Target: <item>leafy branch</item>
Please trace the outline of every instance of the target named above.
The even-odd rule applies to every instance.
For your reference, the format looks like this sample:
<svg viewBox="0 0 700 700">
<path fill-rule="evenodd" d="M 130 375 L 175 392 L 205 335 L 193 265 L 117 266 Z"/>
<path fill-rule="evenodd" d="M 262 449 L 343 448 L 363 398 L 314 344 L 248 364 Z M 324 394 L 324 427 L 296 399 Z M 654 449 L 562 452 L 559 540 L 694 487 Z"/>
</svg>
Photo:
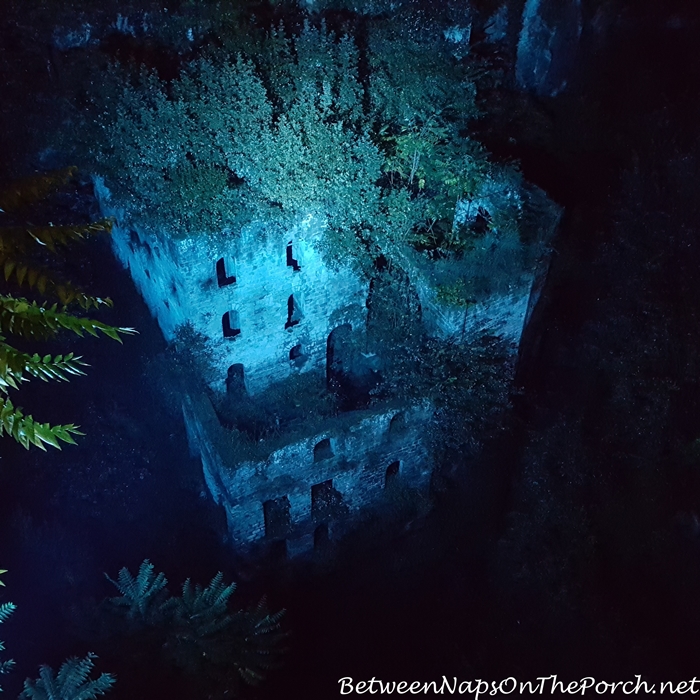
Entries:
<svg viewBox="0 0 700 700">
<path fill-rule="evenodd" d="M 97 679 L 91 679 L 90 674 L 94 666 L 95 654 L 89 652 L 84 659 L 72 658 L 65 661 L 61 666 L 57 674 L 47 665 L 40 666 L 39 679 L 34 680 L 26 679 L 24 685 L 24 689 L 20 696 L 20 700 L 93 700 L 99 695 L 104 695 L 113 685 L 116 679 L 112 674 L 102 673 Z"/>
<path fill-rule="evenodd" d="M 69 282 L 57 279 L 53 268 L 46 268 L 46 254 L 56 255 L 58 250 L 97 234 L 111 232 L 112 220 L 102 220 L 82 225 L 42 226 L 17 223 L 20 211 L 25 207 L 41 200 L 68 183 L 75 176 L 77 168 L 71 167 L 61 170 L 37 175 L 12 185 L 0 192 L 0 212 L 11 215 L 8 225 L 0 226 L 0 266 L 6 284 L 12 282 L 44 296 L 48 294 L 58 299 L 56 303 L 28 299 L 10 294 L 0 294 L 0 333 L 17 335 L 27 339 L 43 341 L 53 339 L 62 331 L 69 331 L 80 336 L 87 334 L 94 336 L 105 335 L 121 343 L 121 336 L 136 333 L 134 329 L 116 327 L 91 318 L 77 315 L 68 310 L 69 305 L 76 304 L 84 310 L 113 305 L 110 299 L 87 294 Z M 54 355 L 23 352 L 7 342 L 5 336 L 0 334 L 0 395 L 16 390 L 31 377 L 48 380 L 68 381 L 70 377 L 83 375 L 86 363 L 72 353 Z M 35 421 L 32 416 L 28 416 L 8 398 L 2 397 L 0 401 L 0 435 L 7 434 L 28 449 L 32 444 L 45 451 L 47 444 L 60 449 L 60 442 L 75 444 L 74 436 L 83 434 L 72 424 L 53 426 Z"/>
</svg>

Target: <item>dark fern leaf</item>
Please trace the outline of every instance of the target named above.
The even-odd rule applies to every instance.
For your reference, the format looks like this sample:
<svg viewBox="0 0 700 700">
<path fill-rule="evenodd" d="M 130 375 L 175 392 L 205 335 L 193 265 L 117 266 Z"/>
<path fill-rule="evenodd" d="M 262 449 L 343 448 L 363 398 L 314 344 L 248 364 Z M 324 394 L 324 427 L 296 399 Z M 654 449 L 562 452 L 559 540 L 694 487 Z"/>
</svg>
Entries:
<svg viewBox="0 0 700 700">
<path fill-rule="evenodd" d="M 72 658 L 64 661 L 55 677 L 53 671 L 50 667 L 45 665 L 40 667 L 39 678 L 35 680 L 27 679 L 24 684 L 24 689 L 19 700 L 94 700 L 97 696 L 105 694 L 114 684 L 115 678 L 112 674 L 103 673 L 96 679 L 89 678 L 93 668 L 96 655 L 89 652 L 84 659 Z"/>
</svg>

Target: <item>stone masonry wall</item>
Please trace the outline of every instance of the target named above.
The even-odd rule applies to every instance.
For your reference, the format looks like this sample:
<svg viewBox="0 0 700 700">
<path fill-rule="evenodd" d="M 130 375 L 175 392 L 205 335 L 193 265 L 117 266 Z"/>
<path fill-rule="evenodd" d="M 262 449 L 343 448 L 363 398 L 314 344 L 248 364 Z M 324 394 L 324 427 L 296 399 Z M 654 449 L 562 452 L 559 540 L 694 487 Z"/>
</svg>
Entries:
<svg viewBox="0 0 700 700">
<path fill-rule="evenodd" d="M 327 337 L 335 327 L 349 322 L 355 329 L 365 323 L 367 286 L 345 265 L 339 264 L 337 271 L 325 264 L 315 246 L 323 232 L 322 222 L 309 216 L 287 231 L 266 230 L 259 226 L 248 227 L 238 235 L 192 238 L 186 240 L 143 233 L 120 224 L 124 219 L 123 213 L 110 207 L 108 191 L 100 181 L 96 187 L 103 211 L 117 220 L 113 233 L 113 246 L 118 257 L 129 269 L 136 284 L 167 339 L 172 339 L 178 327 L 187 322 L 207 338 L 215 364 L 207 381 L 214 390 L 224 392 L 229 366 L 242 363 L 247 391 L 253 395 L 298 371 L 325 368 Z M 301 355 L 303 361 L 290 362 L 293 347 L 297 356 Z"/>
<path fill-rule="evenodd" d="M 429 406 L 393 407 L 378 412 L 356 411 L 346 415 L 343 422 L 330 421 L 326 429 L 312 436 L 292 442 L 273 452 L 264 460 L 227 463 L 226 452 L 232 447 L 230 435 L 220 426 L 208 398 L 188 396 L 183 406 L 190 444 L 194 453 L 201 455 L 206 482 L 214 500 L 225 508 L 231 542 L 243 552 L 255 543 L 273 539 L 286 539 L 290 555 L 305 552 L 312 546 L 314 530 L 322 523 L 313 513 L 314 487 L 330 482 L 340 496 L 344 517 L 330 521 L 334 538 L 349 528 L 355 516 L 380 500 L 389 479 L 396 478 L 405 486 L 427 492 L 432 471 L 432 466 L 425 441 L 425 429 L 433 414 Z M 285 500 L 289 503 L 289 526 L 283 536 L 271 534 L 265 519 L 265 503 Z"/>
</svg>

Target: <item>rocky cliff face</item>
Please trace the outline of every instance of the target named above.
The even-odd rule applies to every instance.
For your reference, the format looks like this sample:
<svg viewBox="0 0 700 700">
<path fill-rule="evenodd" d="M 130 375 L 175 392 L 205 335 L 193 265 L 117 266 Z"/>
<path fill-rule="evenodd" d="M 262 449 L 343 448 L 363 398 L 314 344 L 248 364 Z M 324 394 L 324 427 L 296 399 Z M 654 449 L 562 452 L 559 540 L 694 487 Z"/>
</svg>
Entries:
<svg viewBox="0 0 700 700">
<path fill-rule="evenodd" d="M 516 79 L 521 88 L 546 97 L 554 97 L 564 89 L 577 56 L 578 45 L 583 27 L 581 0 L 527 0 L 522 15 L 522 24 L 517 48 Z"/>
</svg>

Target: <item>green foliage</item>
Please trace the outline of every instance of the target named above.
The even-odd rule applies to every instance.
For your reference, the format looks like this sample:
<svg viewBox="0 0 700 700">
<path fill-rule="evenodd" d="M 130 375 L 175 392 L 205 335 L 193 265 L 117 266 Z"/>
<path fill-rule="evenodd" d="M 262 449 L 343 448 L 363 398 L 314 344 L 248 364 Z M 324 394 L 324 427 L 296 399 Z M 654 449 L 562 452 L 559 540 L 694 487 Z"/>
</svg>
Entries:
<svg viewBox="0 0 700 700">
<path fill-rule="evenodd" d="M 25 700 L 91 700 L 106 693 L 115 682 L 115 676 L 104 672 L 96 679 L 90 678 L 96 656 L 89 652 L 84 659 L 72 658 L 65 661 L 55 675 L 50 667 L 45 665 L 40 667 L 39 678 L 33 681 L 28 678 L 24 684 L 24 689 L 19 698 Z"/>
<path fill-rule="evenodd" d="M 5 282 L 26 287 L 42 296 L 56 297 L 61 304 L 27 299 L 9 294 L 0 294 L 0 332 L 40 341 L 53 339 L 64 329 L 81 336 L 86 333 L 96 336 L 100 333 L 121 342 L 121 335 L 136 332 L 128 328 L 117 328 L 93 319 L 77 315 L 67 309 L 72 303 L 86 310 L 111 305 L 111 300 L 86 294 L 67 281 L 58 279 L 52 268 L 39 265 L 36 260 L 46 263 L 46 253 L 55 256 L 60 249 L 96 233 L 111 231 L 111 222 L 105 221 L 76 226 L 36 226 L 29 224 L 20 225 L 22 209 L 43 199 L 71 180 L 75 174 L 75 167 L 54 172 L 36 175 L 24 181 L 15 183 L 0 193 L 0 210 L 7 218 L 0 230 L 0 264 L 3 268 Z M 68 381 L 70 377 L 84 374 L 81 368 L 87 365 L 72 353 L 55 356 L 24 352 L 7 343 L 5 335 L 0 335 L 0 434 L 9 435 L 27 449 L 32 445 L 44 450 L 47 444 L 60 449 L 60 441 L 75 444 L 72 435 L 82 435 L 73 424 L 55 426 L 36 422 L 31 415 L 27 416 L 6 397 L 11 389 L 17 390 L 31 377 L 49 380 Z"/>
<path fill-rule="evenodd" d="M 109 603 L 119 608 L 127 608 L 127 618 L 161 633 L 160 647 L 172 662 L 193 674 L 204 674 L 221 689 L 235 690 L 241 679 L 248 683 L 256 683 L 263 679 L 266 671 L 276 666 L 281 649 L 279 645 L 286 635 L 280 631 L 280 620 L 285 611 L 270 613 L 264 599 L 255 607 L 245 610 L 230 610 L 229 601 L 236 588 L 235 583 L 225 584 L 221 572 L 215 575 L 207 586 L 193 585 L 189 579 L 183 584 L 181 597 L 171 597 L 166 588 L 167 580 L 162 572 L 155 575 L 152 563 L 145 559 L 135 577 L 125 568 L 121 570 L 117 582 L 107 577 L 119 590 L 122 596 L 110 599 Z"/>
<path fill-rule="evenodd" d="M 172 231 L 176 235 L 235 233 L 247 223 L 283 224 L 315 216 L 327 224 L 321 249 L 330 264 L 347 258 L 367 273 L 378 256 L 397 259 L 404 244 L 425 244 L 425 232 L 440 229 L 451 235 L 457 202 L 474 195 L 490 172 L 484 152 L 465 135 L 469 120 L 475 117 L 474 90 L 466 68 L 452 56 L 442 34 L 413 20 L 410 31 L 399 31 L 386 20 L 372 20 L 361 50 L 352 34 L 336 35 L 324 26 L 307 23 L 296 37 L 289 37 L 282 26 L 271 29 L 254 51 L 232 57 L 222 50 L 205 50 L 202 57 L 184 65 L 178 79 L 167 83 L 145 70 L 135 77 L 122 67 L 112 66 L 104 97 L 94 96 L 95 121 L 101 132 L 87 156 L 105 178 L 118 204 L 142 228 Z"/>
<path fill-rule="evenodd" d="M 73 166 L 51 173 L 40 173 L 13 184 L 0 193 L 0 209 L 4 213 L 16 211 L 44 199 L 61 187 L 69 183 L 77 172 L 77 168 Z"/>
<path fill-rule="evenodd" d="M 84 375 L 79 366 L 85 366 L 81 359 L 70 353 L 65 356 L 59 355 L 54 357 L 50 355 L 40 356 L 36 353 L 31 355 L 19 351 L 2 341 L 0 335 L 0 385 L 5 391 L 9 387 L 17 389 L 20 382 L 27 381 L 25 373 L 46 381 L 53 379 L 68 381 L 68 375 Z"/>
<path fill-rule="evenodd" d="M 174 661 L 194 674 L 208 667 L 218 667 L 221 672 L 232 665 L 238 676 L 251 685 L 263 680 L 265 672 L 275 666 L 279 651 L 276 647 L 285 635 L 279 632 L 279 623 L 284 611 L 273 614 L 269 612 L 264 599 L 252 609 L 228 612 L 228 600 L 235 590 L 235 584 L 224 585 L 223 576 L 220 571 L 206 587 L 192 586 L 188 579 L 183 586 L 182 596 L 177 599 L 173 611 L 172 626 L 167 645 Z"/>
<path fill-rule="evenodd" d="M 16 607 L 12 602 L 8 602 L 0 604 L 0 623 L 5 622 L 14 611 Z M 0 661 L 0 675 L 8 673 L 14 668 L 15 664 L 14 660 L 9 659 L 7 660 Z M 4 651 L 4 645 L 2 641 L 0 641 L 0 651 Z M 0 685 L 0 692 L 2 692 L 2 688 Z M 5 569 L 0 571 L 4 573 Z"/>
<path fill-rule="evenodd" d="M 459 279 L 451 284 L 438 285 L 437 290 L 437 300 L 444 304 L 461 307 L 468 307 L 474 303 L 474 300 L 470 298 L 466 284 L 463 279 Z"/>
<path fill-rule="evenodd" d="M 118 588 L 122 596 L 110 598 L 109 602 L 118 608 L 127 608 L 126 614 L 128 619 L 150 625 L 161 623 L 168 609 L 169 594 L 166 588 L 167 580 L 163 573 L 154 574 L 154 567 L 148 560 L 144 560 L 140 566 L 138 574 L 134 577 L 125 566 L 119 572 L 117 582 L 105 574 L 106 578 Z"/>
<path fill-rule="evenodd" d="M 99 335 L 98 331 L 115 340 L 121 342 L 120 334 L 133 334 L 135 330 L 128 328 L 117 328 L 93 319 L 77 316 L 69 312 L 59 311 L 57 303 L 51 306 L 22 298 L 5 295 L 0 295 L 0 330 L 31 339 L 40 340 L 53 339 L 60 330 L 68 330 L 82 337 L 86 333 L 95 337 Z"/>
<path fill-rule="evenodd" d="M 223 574 L 219 571 L 206 588 L 202 588 L 199 584 L 193 586 L 188 578 L 183 585 L 182 595 L 177 601 L 173 614 L 176 624 L 190 627 L 194 637 L 202 637 L 211 635 L 219 631 L 228 624 L 227 606 L 228 600 L 235 590 L 236 586 L 234 583 L 227 585 L 223 584 Z"/>
<path fill-rule="evenodd" d="M 30 205 L 40 202 L 68 183 L 76 174 L 76 167 L 69 167 L 54 172 L 38 174 L 13 184 L 0 193 L 0 211 L 7 216 L 0 230 L 0 261 L 6 282 L 11 280 L 18 286 L 36 290 L 39 294 L 53 296 L 58 299 L 64 307 L 75 302 L 85 310 L 112 305 L 111 300 L 92 296 L 76 288 L 68 281 L 58 279 L 55 270 L 40 266 L 48 252 L 58 256 L 59 250 L 73 243 L 84 240 L 86 236 L 111 231 L 112 221 L 105 220 L 84 225 L 53 226 L 53 222 L 46 226 L 37 226 L 20 221 L 15 215 Z"/>
<path fill-rule="evenodd" d="M 287 635 L 280 631 L 280 621 L 284 614 L 284 609 L 272 614 L 269 610 L 264 597 L 257 605 L 247 610 L 237 611 L 232 617 L 227 637 L 228 645 L 236 669 L 243 680 L 252 685 L 259 683 L 264 679 L 266 672 L 277 667 L 282 649 L 280 645 Z"/>
<path fill-rule="evenodd" d="M 0 434 L 5 434 L 11 437 L 27 449 L 32 445 L 36 446 L 45 451 L 45 445 L 50 445 L 60 450 L 59 440 L 71 444 L 76 444 L 72 435 L 83 435 L 74 424 L 51 426 L 47 423 L 41 423 L 35 422 L 32 416 L 25 416 L 20 408 L 16 408 L 9 399 L 0 399 Z"/>
</svg>

